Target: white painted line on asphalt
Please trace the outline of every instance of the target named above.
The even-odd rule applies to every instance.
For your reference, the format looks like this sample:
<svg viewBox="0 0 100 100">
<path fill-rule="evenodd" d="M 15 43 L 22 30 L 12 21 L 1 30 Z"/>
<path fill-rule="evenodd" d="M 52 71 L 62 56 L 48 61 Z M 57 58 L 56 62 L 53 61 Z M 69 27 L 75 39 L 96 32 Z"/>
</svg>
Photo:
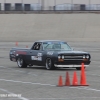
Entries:
<svg viewBox="0 0 100 100">
<path fill-rule="evenodd" d="M 86 75 L 97 76 L 99 77 L 100 75 L 96 74 L 90 74 L 86 73 L 88 74 Z"/>
<path fill-rule="evenodd" d="M 54 87 L 58 85 L 45 84 L 39 83 L 26 82 L 20 81 L 10 80 L 4 79 L 0 79 L 0 81 L 12 82 L 17 83 L 29 84 L 36 85 L 46 86 L 50 86 Z M 82 87 L 68 87 L 71 88 L 82 89 L 95 91 L 98 92 L 100 92 L 100 90 L 95 89 L 86 87 L 80 86 Z"/>
<path fill-rule="evenodd" d="M 9 52 L 7 51 L 0 51 L 1 52 Z"/>
<path fill-rule="evenodd" d="M 7 69 L 11 69 L 11 70 L 19 72 L 23 72 L 24 74 L 25 71 L 16 70 L 11 68 L 7 68 Z"/>
<path fill-rule="evenodd" d="M 27 98 L 30 100 L 65 100 L 78 99 L 99 99 L 100 97 L 67 97 L 69 98 L 65 97 L 67 98 Z"/>
<path fill-rule="evenodd" d="M 4 66 L 0 66 L 2 68 L 9 69 L 20 72 L 24 72 L 26 71 L 22 71 L 11 68 L 8 68 Z"/>
<path fill-rule="evenodd" d="M 85 88 L 88 90 L 97 91 L 95 92 L 100 92 L 100 90 L 91 88 Z"/>
<path fill-rule="evenodd" d="M 16 94 L 4 89 L 0 88 L 0 90 L 9 94 L 16 95 Z M 18 96 L 17 98 L 21 99 L 22 100 L 29 100 L 29 99 L 22 97 Z"/>
<path fill-rule="evenodd" d="M 30 72 L 28 74 L 30 75 L 37 76 L 39 76 Z"/>
<path fill-rule="evenodd" d="M 2 68 L 4 68 L 4 66 L 0 66 Z"/>
<path fill-rule="evenodd" d="M 11 68 L 3 67 L 5 66 L 0 66 L 2 68 L 10 69 L 16 71 L 25 73 L 25 71 L 22 71 Z M 33 74 L 30 72 L 28 73 L 27 74 L 35 76 L 37 76 L 39 75 Z"/>
<path fill-rule="evenodd" d="M 98 92 L 100 92 L 100 90 L 91 88 L 85 87 L 81 86 L 83 87 L 68 87 L 71 88 L 82 89 L 95 91 Z"/>
<path fill-rule="evenodd" d="M 4 79 L 0 79 L 0 81 L 12 82 L 17 83 L 29 84 L 36 85 L 40 85 L 44 86 L 42 85 L 47 86 L 55 86 L 57 85 L 46 84 L 38 83 L 26 82 L 20 81 L 10 80 Z"/>
</svg>

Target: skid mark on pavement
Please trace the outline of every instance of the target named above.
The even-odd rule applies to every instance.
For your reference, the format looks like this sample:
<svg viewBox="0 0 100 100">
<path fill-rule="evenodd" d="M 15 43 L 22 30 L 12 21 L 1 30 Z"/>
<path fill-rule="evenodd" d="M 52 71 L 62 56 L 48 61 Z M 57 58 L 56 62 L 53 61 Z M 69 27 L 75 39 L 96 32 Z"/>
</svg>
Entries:
<svg viewBox="0 0 100 100">
<path fill-rule="evenodd" d="M 16 95 L 16 94 L 4 89 L 0 88 L 0 90 L 9 94 Z M 18 96 L 17 98 L 23 100 L 29 100 L 29 99 L 22 97 Z M 14 98 L 13 97 L 13 99 L 14 99 Z"/>
</svg>

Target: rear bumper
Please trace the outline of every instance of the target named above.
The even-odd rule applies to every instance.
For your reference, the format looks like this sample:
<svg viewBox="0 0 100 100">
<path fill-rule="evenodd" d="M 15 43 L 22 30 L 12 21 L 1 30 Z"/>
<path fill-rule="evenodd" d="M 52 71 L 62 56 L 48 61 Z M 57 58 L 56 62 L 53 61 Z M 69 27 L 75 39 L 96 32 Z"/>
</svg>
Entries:
<svg viewBox="0 0 100 100">
<path fill-rule="evenodd" d="M 83 65 L 60 65 L 54 64 L 55 67 L 60 67 L 65 68 L 63 67 L 67 68 L 65 67 L 72 68 L 81 67 Z M 84 67 L 88 67 L 90 65 L 84 65 Z"/>
</svg>

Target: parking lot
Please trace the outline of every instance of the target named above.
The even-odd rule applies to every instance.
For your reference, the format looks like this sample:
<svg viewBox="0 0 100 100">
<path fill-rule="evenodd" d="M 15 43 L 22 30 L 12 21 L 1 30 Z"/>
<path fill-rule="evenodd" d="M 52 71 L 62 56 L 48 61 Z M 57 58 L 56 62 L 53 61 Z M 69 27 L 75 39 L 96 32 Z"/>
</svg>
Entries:
<svg viewBox="0 0 100 100">
<path fill-rule="evenodd" d="M 89 84 L 89 86 L 71 86 L 57 87 L 58 83 L 59 76 L 62 75 L 63 80 L 63 84 L 65 84 L 66 71 L 67 72 L 69 72 L 71 85 L 72 84 L 73 74 L 74 71 L 76 71 L 78 79 L 79 84 L 80 82 L 80 71 L 78 71 L 75 69 L 61 68 L 54 70 L 46 70 L 45 67 L 37 66 L 34 65 L 33 67 L 23 68 L 18 68 L 16 62 L 11 62 L 9 59 L 9 50 L 13 47 L 15 47 L 15 43 L 13 42 L 0 42 L 0 100 L 99 100 L 100 98 L 100 69 L 100 54 L 99 56 L 100 50 L 100 46 L 99 42 L 68 42 L 70 46 L 74 48 L 75 50 L 79 50 L 86 51 L 90 53 L 92 58 L 91 59 L 91 63 L 89 67 L 87 68 L 86 69 L 86 76 L 87 84 Z M 32 44 L 32 42 L 20 42 L 18 45 L 18 47 L 26 47 L 26 45 L 30 48 Z M 10 94 L 14 94 L 18 95 L 16 97 L 10 96 L 9 97 Z"/>
</svg>

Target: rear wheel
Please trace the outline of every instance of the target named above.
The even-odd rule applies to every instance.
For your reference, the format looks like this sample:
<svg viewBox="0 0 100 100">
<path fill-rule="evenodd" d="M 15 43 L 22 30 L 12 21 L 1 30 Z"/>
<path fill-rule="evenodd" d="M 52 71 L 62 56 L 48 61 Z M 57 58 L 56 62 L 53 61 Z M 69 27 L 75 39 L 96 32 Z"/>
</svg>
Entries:
<svg viewBox="0 0 100 100">
<path fill-rule="evenodd" d="M 51 58 L 47 58 L 45 63 L 46 67 L 46 69 L 51 70 L 51 69 L 55 69 L 54 63 L 53 62 Z"/>
<path fill-rule="evenodd" d="M 18 67 L 22 68 L 26 68 L 27 66 L 27 65 L 23 59 L 22 58 L 18 58 L 17 61 L 17 63 Z"/>
</svg>

